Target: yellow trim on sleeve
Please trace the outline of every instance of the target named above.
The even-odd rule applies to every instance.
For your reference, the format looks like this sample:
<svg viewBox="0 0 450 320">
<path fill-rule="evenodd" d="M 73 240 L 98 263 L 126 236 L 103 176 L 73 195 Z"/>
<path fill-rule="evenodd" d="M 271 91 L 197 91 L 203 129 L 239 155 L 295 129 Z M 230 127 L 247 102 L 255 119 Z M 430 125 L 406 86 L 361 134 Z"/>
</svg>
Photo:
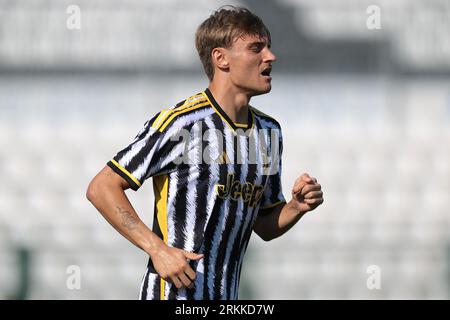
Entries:
<svg viewBox="0 0 450 320">
<path fill-rule="evenodd" d="M 168 234 L 167 211 L 168 185 L 168 175 L 163 175 L 152 178 L 154 179 L 154 187 L 157 215 L 158 223 L 163 236 L 164 243 L 168 244 Z M 160 299 L 165 301 L 165 280 L 161 277 L 160 288 Z"/>
<path fill-rule="evenodd" d="M 184 109 L 176 112 L 171 115 L 160 128 L 159 130 L 162 132 L 170 123 L 173 119 L 181 114 L 194 110 L 209 104 L 209 103 L 207 100 L 206 102 L 200 103 L 196 105 Z"/>
<path fill-rule="evenodd" d="M 116 161 L 113 159 L 110 161 L 119 169 L 124 173 L 134 182 L 140 187 L 141 187 L 141 184 L 138 179 L 137 179 Z"/>
<path fill-rule="evenodd" d="M 163 120 L 164 122 L 163 118 L 166 117 L 164 116 L 170 112 L 170 109 L 162 109 L 158 116 L 153 123 L 151 127 L 154 129 L 158 129 L 159 125 Z"/>
<path fill-rule="evenodd" d="M 163 109 L 155 120 L 152 125 L 152 128 L 157 129 L 167 120 L 170 115 L 174 113 L 189 107 L 194 104 L 203 100 L 201 99 L 196 99 L 202 97 L 202 94 L 198 94 L 187 99 L 186 100 L 184 104 L 176 108 L 170 109 Z"/>
<path fill-rule="evenodd" d="M 273 204 L 262 207 L 259 208 L 263 210 L 268 209 L 274 207 L 282 203 L 286 203 L 286 201 L 284 200 L 280 200 L 282 201 L 279 201 Z"/>
</svg>

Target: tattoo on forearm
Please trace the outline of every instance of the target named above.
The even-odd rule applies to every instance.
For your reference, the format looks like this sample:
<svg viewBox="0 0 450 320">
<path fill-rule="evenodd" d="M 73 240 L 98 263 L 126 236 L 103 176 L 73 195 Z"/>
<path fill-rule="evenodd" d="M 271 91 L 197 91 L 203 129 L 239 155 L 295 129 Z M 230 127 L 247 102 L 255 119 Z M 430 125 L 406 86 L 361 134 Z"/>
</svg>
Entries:
<svg viewBox="0 0 450 320">
<path fill-rule="evenodd" d="M 128 211 L 124 209 L 119 206 L 116 206 L 116 208 L 117 212 L 121 215 L 122 221 L 122 226 L 130 230 L 132 230 L 136 228 L 138 224 L 138 220 Z"/>
</svg>

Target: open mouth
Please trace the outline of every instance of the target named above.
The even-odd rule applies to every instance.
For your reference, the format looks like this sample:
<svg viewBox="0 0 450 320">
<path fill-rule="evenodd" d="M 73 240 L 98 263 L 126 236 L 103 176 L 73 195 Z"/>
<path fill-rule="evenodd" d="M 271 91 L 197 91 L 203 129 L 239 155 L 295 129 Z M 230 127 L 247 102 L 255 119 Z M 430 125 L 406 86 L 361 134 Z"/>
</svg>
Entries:
<svg viewBox="0 0 450 320">
<path fill-rule="evenodd" d="M 270 72 L 271 74 L 272 69 L 273 68 L 269 67 L 265 69 L 261 72 L 261 75 L 265 76 L 270 77 Z"/>
</svg>

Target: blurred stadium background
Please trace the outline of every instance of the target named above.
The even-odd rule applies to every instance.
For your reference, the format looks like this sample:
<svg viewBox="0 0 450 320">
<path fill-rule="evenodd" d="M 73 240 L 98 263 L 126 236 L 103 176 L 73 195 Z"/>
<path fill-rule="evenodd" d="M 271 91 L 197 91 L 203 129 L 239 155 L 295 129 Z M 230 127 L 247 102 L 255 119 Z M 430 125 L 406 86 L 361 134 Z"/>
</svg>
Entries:
<svg viewBox="0 0 450 320">
<path fill-rule="evenodd" d="M 305 171 L 319 178 L 324 190 L 326 203 L 315 212 L 309 214 L 284 237 L 265 243 L 254 234 L 248 251 L 242 276 L 240 298 L 261 299 L 450 299 L 450 3 L 446 0 L 340 0 L 215 1 L 157 0 L 72 0 L 0 0 L 0 299 L 136 299 L 148 256 L 123 239 L 84 198 L 90 180 L 115 153 L 131 141 L 144 123 L 159 110 L 205 88 L 207 83 L 194 47 L 194 32 L 199 23 L 222 4 L 244 5 L 262 17 L 273 33 L 273 51 L 277 54 L 272 93 L 253 99 L 254 105 L 280 120 L 285 141 L 283 175 L 285 196 L 289 197 L 294 178 Z M 147 182 L 139 192 L 127 191 L 128 196 L 145 222 L 151 224 L 153 213 L 153 185 Z M 377 5 L 381 10 L 381 29 L 369 30 L 366 26 L 368 5 Z M 368 266 L 377 265 L 381 271 L 381 289 L 367 289 Z M 71 265 L 80 266 L 82 288 L 71 291 L 67 286 Z M 67 29 L 67 20 L 72 16 L 69 5 L 80 7 L 81 29 Z"/>
</svg>

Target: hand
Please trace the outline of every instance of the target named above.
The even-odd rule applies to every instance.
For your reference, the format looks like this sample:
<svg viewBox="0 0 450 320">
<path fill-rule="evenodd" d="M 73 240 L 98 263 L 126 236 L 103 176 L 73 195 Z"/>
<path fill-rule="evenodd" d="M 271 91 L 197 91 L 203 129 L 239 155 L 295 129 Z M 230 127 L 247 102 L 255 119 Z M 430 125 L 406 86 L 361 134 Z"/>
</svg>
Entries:
<svg viewBox="0 0 450 320">
<path fill-rule="evenodd" d="M 196 275 L 194 271 L 189 265 L 188 260 L 198 260 L 203 258 L 203 255 L 190 252 L 162 244 L 160 249 L 153 255 L 151 257 L 154 267 L 158 274 L 165 280 L 174 284 L 179 289 L 183 287 L 192 288 Z"/>
<path fill-rule="evenodd" d="M 323 203 L 323 193 L 321 190 L 321 185 L 318 183 L 316 178 L 311 177 L 306 173 L 305 173 L 297 179 L 294 185 L 292 192 L 292 198 L 291 202 L 300 212 L 305 213 L 309 211 L 313 210 Z"/>
</svg>

